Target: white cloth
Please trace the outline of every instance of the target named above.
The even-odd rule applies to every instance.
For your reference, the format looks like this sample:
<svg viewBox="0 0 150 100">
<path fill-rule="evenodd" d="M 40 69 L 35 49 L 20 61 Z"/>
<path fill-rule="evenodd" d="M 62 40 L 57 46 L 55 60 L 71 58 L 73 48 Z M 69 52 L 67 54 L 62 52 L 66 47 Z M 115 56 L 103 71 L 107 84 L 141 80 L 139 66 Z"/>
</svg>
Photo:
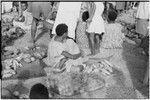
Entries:
<svg viewBox="0 0 150 100">
<path fill-rule="evenodd" d="M 3 14 L 5 10 L 5 12 L 10 12 L 13 7 L 12 3 L 13 5 L 13 2 L 2 2 L 2 12 Z"/>
<path fill-rule="evenodd" d="M 79 54 L 80 52 L 80 50 L 78 46 L 72 39 L 68 39 L 65 44 L 66 45 L 66 49 L 65 49 L 68 53 L 73 54 Z M 66 65 L 66 71 L 69 72 L 70 72 L 72 65 L 77 66 L 77 65 L 81 65 L 83 61 L 82 62 L 82 58 L 79 58 L 75 60 L 71 59 L 70 59 L 65 63 Z"/>
<path fill-rule="evenodd" d="M 64 51 L 65 51 L 65 45 L 62 43 L 58 42 L 53 39 L 55 38 L 54 36 L 50 42 L 49 41 L 48 50 L 48 57 L 46 63 L 47 65 L 54 66 L 58 63 L 59 63 L 60 59 L 62 59 L 64 56 L 60 54 Z"/>
<path fill-rule="evenodd" d="M 75 31 L 77 23 L 77 19 L 78 20 L 81 7 L 81 3 L 83 2 L 60 2 L 59 5 L 57 14 L 54 25 L 52 32 L 52 34 L 56 34 L 55 29 L 59 23 L 60 24 L 63 23 L 67 25 L 68 27 L 68 36 L 74 39 L 75 39 Z"/>
<path fill-rule="evenodd" d="M 150 4 L 149 2 L 140 2 L 140 3 L 138 7 L 137 16 L 135 17 L 142 19 L 149 19 L 150 15 L 149 17 L 150 12 L 149 8 Z"/>
<path fill-rule="evenodd" d="M 92 22 L 91 22 L 87 31 L 87 32 L 94 33 L 92 32 L 100 34 L 103 32 L 105 32 L 104 23 L 104 21 L 102 17 L 102 14 L 104 10 L 104 4 L 101 2 L 94 2 L 96 6 L 95 13 L 93 17 Z"/>
</svg>

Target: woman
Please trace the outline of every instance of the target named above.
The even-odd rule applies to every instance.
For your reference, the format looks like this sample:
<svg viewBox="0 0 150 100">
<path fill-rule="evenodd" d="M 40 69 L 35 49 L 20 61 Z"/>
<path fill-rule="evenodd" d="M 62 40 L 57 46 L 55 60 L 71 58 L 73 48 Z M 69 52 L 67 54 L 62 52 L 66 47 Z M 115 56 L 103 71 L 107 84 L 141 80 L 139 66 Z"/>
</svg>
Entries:
<svg viewBox="0 0 150 100">
<path fill-rule="evenodd" d="M 81 3 L 83 2 L 60 2 L 59 5 L 58 10 L 55 21 L 54 26 L 52 32 L 52 34 L 56 34 L 55 31 L 56 26 L 61 23 L 63 23 L 67 25 L 68 27 L 68 36 L 74 39 L 75 39 L 75 31 L 77 23 L 77 19 L 78 20 L 81 7 Z"/>
<path fill-rule="evenodd" d="M 100 44 L 100 40 L 102 35 L 105 31 L 104 26 L 104 21 L 102 17 L 102 14 L 104 10 L 104 4 L 101 2 L 91 2 L 91 8 L 89 9 L 93 9 L 88 12 L 90 12 L 90 16 L 88 20 L 87 21 L 89 24 L 89 28 L 88 26 L 87 32 L 91 34 L 89 34 L 89 38 L 90 42 L 89 40 L 91 50 L 91 54 L 94 55 L 96 54 L 96 50 L 98 51 L 97 53 L 99 52 Z"/>
</svg>

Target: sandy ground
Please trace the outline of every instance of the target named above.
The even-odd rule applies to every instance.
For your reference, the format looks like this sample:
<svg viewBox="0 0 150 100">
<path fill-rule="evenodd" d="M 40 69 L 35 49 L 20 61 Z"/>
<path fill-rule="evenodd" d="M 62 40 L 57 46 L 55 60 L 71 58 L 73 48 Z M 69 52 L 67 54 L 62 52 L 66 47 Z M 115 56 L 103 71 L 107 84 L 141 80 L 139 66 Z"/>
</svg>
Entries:
<svg viewBox="0 0 150 100">
<path fill-rule="evenodd" d="M 132 87 L 136 89 L 136 94 L 138 98 L 148 98 L 149 92 L 149 87 L 147 86 L 143 86 L 141 82 L 143 81 L 144 73 L 145 73 L 147 60 L 146 56 L 142 55 L 141 52 L 142 51 L 141 48 L 137 48 L 135 43 L 132 41 L 128 41 L 123 44 L 123 49 L 111 50 L 107 50 L 102 48 L 100 49 L 100 53 L 94 56 L 95 57 L 99 58 L 104 57 L 113 56 L 108 60 L 113 64 L 119 69 L 122 71 L 125 77 L 125 78 L 124 82 L 126 87 Z M 27 31 L 27 34 L 22 38 L 16 41 L 15 42 L 14 46 L 17 48 L 23 48 L 28 46 L 31 44 L 28 42 L 30 39 L 30 31 Z M 43 44 L 47 46 L 50 38 L 48 33 L 41 33 L 41 32 L 40 28 L 38 31 L 39 37 L 36 43 L 39 44 Z M 89 95 L 90 94 L 83 94 L 82 97 L 84 98 L 88 98 L 92 97 L 97 98 L 101 97 L 103 98 L 106 94 L 106 89 L 102 89 L 101 91 L 96 91 Z M 24 84 L 28 84 L 29 88 L 30 87 L 35 83 L 38 82 L 42 82 L 43 78 L 38 78 L 34 79 L 30 79 Z M 115 92 L 117 89 L 113 88 Z M 36 73 L 36 69 L 35 67 L 35 71 Z M 15 80 L 16 82 L 18 81 L 16 80 Z M 12 81 L 11 83 L 13 83 Z M 31 83 L 32 81 L 32 85 Z M 30 71 L 30 68 L 29 69 Z M 3 85 L 3 82 L 2 83 Z"/>
</svg>

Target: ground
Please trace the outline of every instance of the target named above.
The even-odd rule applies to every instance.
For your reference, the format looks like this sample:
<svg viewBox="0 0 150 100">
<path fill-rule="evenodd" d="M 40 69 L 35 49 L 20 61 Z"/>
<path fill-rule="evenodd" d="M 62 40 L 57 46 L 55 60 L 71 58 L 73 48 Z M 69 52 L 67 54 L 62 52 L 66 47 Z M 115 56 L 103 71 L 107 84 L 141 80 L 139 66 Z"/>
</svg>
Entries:
<svg viewBox="0 0 150 100">
<path fill-rule="evenodd" d="M 146 56 L 141 53 L 142 51 L 142 49 L 137 47 L 136 43 L 134 41 L 128 40 L 126 41 L 128 42 L 124 42 L 123 47 L 122 49 L 112 50 L 103 50 L 105 49 L 101 48 L 100 53 L 95 56 L 94 57 L 98 58 L 111 56 L 109 60 L 109 61 L 122 71 L 125 77 L 125 82 L 124 82 L 127 87 L 132 87 L 136 89 L 136 96 L 139 98 L 148 98 L 149 96 L 149 87 L 142 84 L 143 79 L 147 64 L 147 60 Z M 30 31 L 27 31 L 26 35 L 22 38 L 16 41 L 15 42 L 14 46 L 17 48 L 21 48 L 29 46 L 31 44 L 28 42 L 30 39 L 30 35 L 31 37 Z M 103 98 L 106 94 L 107 89 L 101 89 L 103 90 L 98 90 L 94 92 L 90 93 L 85 93 L 80 96 L 80 98 L 84 97 L 85 98 L 90 98 L 92 97 L 97 98 L 101 97 Z M 49 33 L 45 32 L 47 33 L 41 33 L 36 43 L 39 44 L 43 44 L 47 46 L 50 39 L 49 34 Z M 29 89 L 33 84 L 34 84 L 37 82 L 43 82 L 44 78 L 37 78 L 33 79 L 30 79 L 24 83 L 28 86 Z M 33 70 L 38 73 L 39 73 L 40 68 L 37 65 L 37 68 L 29 67 L 28 66 L 28 70 Z M 18 81 L 16 80 L 10 80 L 12 84 L 13 82 L 15 83 Z M 110 90 L 117 91 L 119 91 L 114 87 Z M 7 82 L 2 82 L 3 87 L 4 87 L 8 84 L 3 84 Z M 41 32 L 41 29 L 39 27 L 38 34 Z M 108 96 L 107 96 L 108 98 L 110 97 Z M 34 67 L 36 67 L 35 65 Z"/>
</svg>

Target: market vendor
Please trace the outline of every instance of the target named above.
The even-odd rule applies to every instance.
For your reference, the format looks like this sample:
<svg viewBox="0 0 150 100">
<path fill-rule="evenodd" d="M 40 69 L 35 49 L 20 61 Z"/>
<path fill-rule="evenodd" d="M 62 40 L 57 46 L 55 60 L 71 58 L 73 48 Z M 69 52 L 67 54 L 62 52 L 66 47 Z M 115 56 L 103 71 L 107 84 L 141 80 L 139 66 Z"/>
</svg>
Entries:
<svg viewBox="0 0 150 100">
<path fill-rule="evenodd" d="M 27 28 L 27 25 L 29 29 L 31 26 L 30 26 L 33 18 L 30 12 L 27 11 L 27 6 L 28 8 L 27 2 L 21 2 L 21 6 L 22 12 L 21 16 L 20 16 L 13 21 L 13 25 L 16 26 L 18 26 L 24 29 Z"/>
<path fill-rule="evenodd" d="M 68 37 L 68 26 L 65 24 L 59 24 L 58 26 L 57 24 L 56 31 L 55 29 L 57 35 L 53 37 L 48 46 L 48 58 L 47 58 L 45 63 L 50 66 L 54 67 L 58 69 L 63 69 L 61 68 L 65 66 L 63 65 L 66 65 L 66 70 L 69 71 L 70 71 L 71 65 L 77 65 L 79 64 L 81 60 L 79 59 L 81 56 L 81 55 L 78 45 L 71 39 L 66 38 Z"/>
</svg>

